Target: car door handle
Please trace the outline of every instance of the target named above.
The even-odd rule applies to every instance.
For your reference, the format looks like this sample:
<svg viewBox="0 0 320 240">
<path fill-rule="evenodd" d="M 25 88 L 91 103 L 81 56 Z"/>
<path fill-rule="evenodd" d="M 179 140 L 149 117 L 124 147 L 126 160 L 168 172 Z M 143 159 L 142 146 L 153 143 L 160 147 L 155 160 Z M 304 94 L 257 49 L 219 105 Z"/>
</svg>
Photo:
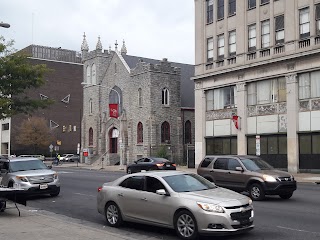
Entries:
<svg viewBox="0 0 320 240">
<path fill-rule="evenodd" d="M 214 172 L 214 170 L 210 170 L 210 172 Z"/>
<path fill-rule="evenodd" d="M 141 200 L 146 201 L 147 201 L 147 198 L 141 198 Z"/>
<path fill-rule="evenodd" d="M 123 197 L 123 193 L 119 193 L 118 196 Z"/>
</svg>

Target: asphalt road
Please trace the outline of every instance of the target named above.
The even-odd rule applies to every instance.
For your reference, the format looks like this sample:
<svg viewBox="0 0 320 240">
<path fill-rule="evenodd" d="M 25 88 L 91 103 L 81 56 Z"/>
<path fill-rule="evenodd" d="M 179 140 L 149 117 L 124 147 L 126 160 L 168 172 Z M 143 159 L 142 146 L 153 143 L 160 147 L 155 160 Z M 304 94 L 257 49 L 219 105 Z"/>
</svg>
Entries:
<svg viewBox="0 0 320 240">
<path fill-rule="evenodd" d="M 62 186 L 60 195 L 54 198 L 46 196 L 36 197 L 31 198 L 28 202 L 28 206 L 49 211 L 77 219 L 81 219 L 83 223 L 101 229 L 105 228 L 112 232 L 133 237 L 137 239 L 155 239 L 178 240 L 173 230 L 138 224 L 128 223 L 119 229 L 111 228 L 106 226 L 104 217 L 97 212 L 96 207 L 96 200 L 97 188 L 104 182 L 111 181 L 123 175 L 121 172 L 104 172 L 92 170 L 69 168 L 59 168 L 58 171 Z M 301 183 L 291 199 L 287 200 L 283 200 L 277 196 L 269 197 L 264 201 L 258 202 L 254 202 L 255 215 L 254 230 L 248 233 L 241 235 L 219 238 L 214 238 L 220 240 L 266 240 L 270 239 L 275 240 L 316 240 L 320 239 L 320 185 L 309 183 Z M 202 238 L 205 240 L 212 239 L 212 238 Z"/>
</svg>

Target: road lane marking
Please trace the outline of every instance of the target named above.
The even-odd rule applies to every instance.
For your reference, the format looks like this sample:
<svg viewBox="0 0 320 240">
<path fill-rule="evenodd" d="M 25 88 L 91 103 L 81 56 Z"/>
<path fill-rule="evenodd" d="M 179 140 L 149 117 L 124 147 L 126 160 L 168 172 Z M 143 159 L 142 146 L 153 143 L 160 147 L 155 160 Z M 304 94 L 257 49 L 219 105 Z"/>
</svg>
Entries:
<svg viewBox="0 0 320 240">
<path fill-rule="evenodd" d="M 281 226 L 277 226 L 278 228 L 282 228 L 283 229 L 295 231 L 309 233 L 320 235 L 320 232 L 314 232 L 305 230 L 290 228 Z"/>
<path fill-rule="evenodd" d="M 79 193 L 75 193 L 73 194 L 84 196 L 92 197 L 96 197 L 97 196 L 85 194 Z"/>
</svg>

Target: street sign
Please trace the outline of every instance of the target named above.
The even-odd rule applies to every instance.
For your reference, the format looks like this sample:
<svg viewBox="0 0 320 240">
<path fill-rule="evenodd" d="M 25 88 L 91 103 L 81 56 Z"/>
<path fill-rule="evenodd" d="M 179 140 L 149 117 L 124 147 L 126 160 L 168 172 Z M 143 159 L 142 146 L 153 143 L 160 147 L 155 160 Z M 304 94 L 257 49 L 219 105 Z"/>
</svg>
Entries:
<svg viewBox="0 0 320 240">
<path fill-rule="evenodd" d="M 260 148 L 260 135 L 256 135 L 256 155 L 259 156 L 260 156 L 261 153 Z"/>
<path fill-rule="evenodd" d="M 84 157 L 88 157 L 88 149 L 83 149 L 83 155 Z"/>
</svg>

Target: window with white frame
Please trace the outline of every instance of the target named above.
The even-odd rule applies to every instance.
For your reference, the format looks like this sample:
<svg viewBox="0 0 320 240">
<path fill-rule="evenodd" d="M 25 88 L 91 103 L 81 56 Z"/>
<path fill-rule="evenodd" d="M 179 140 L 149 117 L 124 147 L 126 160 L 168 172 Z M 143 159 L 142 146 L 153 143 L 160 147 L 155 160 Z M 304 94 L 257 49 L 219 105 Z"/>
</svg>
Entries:
<svg viewBox="0 0 320 240">
<path fill-rule="evenodd" d="M 217 41 L 218 47 L 217 45 L 218 53 L 218 58 L 220 59 L 224 58 L 224 34 L 222 34 L 218 36 L 218 43 Z"/>
<path fill-rule="evenodd" d="M 169 104 L 169 90 L 166 88 L 165 87 L 162 91 L 162 104 L 168 106 Z"/>
<path fill-rule="evenodd" d="M 251 9 L 256 7 L 256 0 L 248 0 L 248 9 Z"/>
<path fill-rule="evenodd" d="M 275 43 L 278 44 L 283 44 L 284 42 L 285 37 L 284 32 L 284 15 L 279 15 L 281 16 L 276 16 L 275 19 Z"/>
<path fill-rule="evenodd" d="M 231 108 L 236 106 L 236 87 L 234 86 L 227 86 L 229 87 L 225 87 L 216 89 L 213 90 L 214 104 L 214 110 L 224 109 L 227 108 Z"/>
<path fill-rule="evenodd" d="M 270 2 L 270 0 L 261 0 L 260 3 L 261 5 L 266 4 Z"/>
<path fill-rule="evenodd" d="M 315 5 L 315 11 L 316 27 L 316 34 L 319 35 L 320 35 L 320 4 L 316 4 L 318 5 Z"/>
<path fill-rule="evenodd" d="M 299 99 L 319 98 L 320 96 L 320 71 L 313 71 L 315 72 L 300 74 L 299 77 Z"/>
<path fill-rule="evenodd" d="M 207 9 L 207 24 L 212 23 L 213 21 L 213 0 L 208 0 L 206 1 Z"/>
<path fill-rule="evenodd" d="M 217 19 L 220 20 L 224 18 L 224 0 L 217 0 Z"/>
<path fill-rule="evenodd" d="M 209 111 L 214 110 L 214 90 L 210 90 L 206 91 L 206 110 Z"/>
<path fill-rule="evenodd" d="M 299 10 L 299 27 L 300 39 L 305 38 L 310 36 L 310 24 L 309 11 L 309 7 Z"/>
<path fill-rule="evenodd" d="M 213 45 L 214 45 L 213 41 L 213 37 L 209 37 L 211 38 L 207 38 L 207 62 L 212 62 L 213 60 Z"/>
<path fill-rule="evenodd" d="M 138 90 L 138 105 L 141 106 L 143 105 L 143 101 L 142 90 L 140 87 Z"/>
<path fill-rule="evenodd" d="M 267 104 L 279 102 L 285 102 L 286 100 L 286 79 L 283 77 L 280 78 L 268 80 L 264 80 L 256 82 L 249 83 L 247 86 L 247 104 L 250 105 L 254 105 Z"/>
<path fill-rule="evenodd" d="M 229 0 L 229 5 L 228 12 L 229 16 L 235 15 L 236 13 L 236 0 Z"/>
<path fill-rule="evenodd" d="M 255 51 L 256 49 L 256 24 L 253 24 L 248 26 L 248 49 L 249 53 L 251 51 Z"/>
<path fill-rule="evenodd" d="M 233 56 L 236 55 L 236 30 L 232 31 L 230 31 L 229 34 L 229 56 Z"/>
<path fill-rule="evenodd" d="M 266 20 L 261 22 L 261 48 L 268 48 L 270 45 L 270 21 L 268 20 Z"/>
</svg>

